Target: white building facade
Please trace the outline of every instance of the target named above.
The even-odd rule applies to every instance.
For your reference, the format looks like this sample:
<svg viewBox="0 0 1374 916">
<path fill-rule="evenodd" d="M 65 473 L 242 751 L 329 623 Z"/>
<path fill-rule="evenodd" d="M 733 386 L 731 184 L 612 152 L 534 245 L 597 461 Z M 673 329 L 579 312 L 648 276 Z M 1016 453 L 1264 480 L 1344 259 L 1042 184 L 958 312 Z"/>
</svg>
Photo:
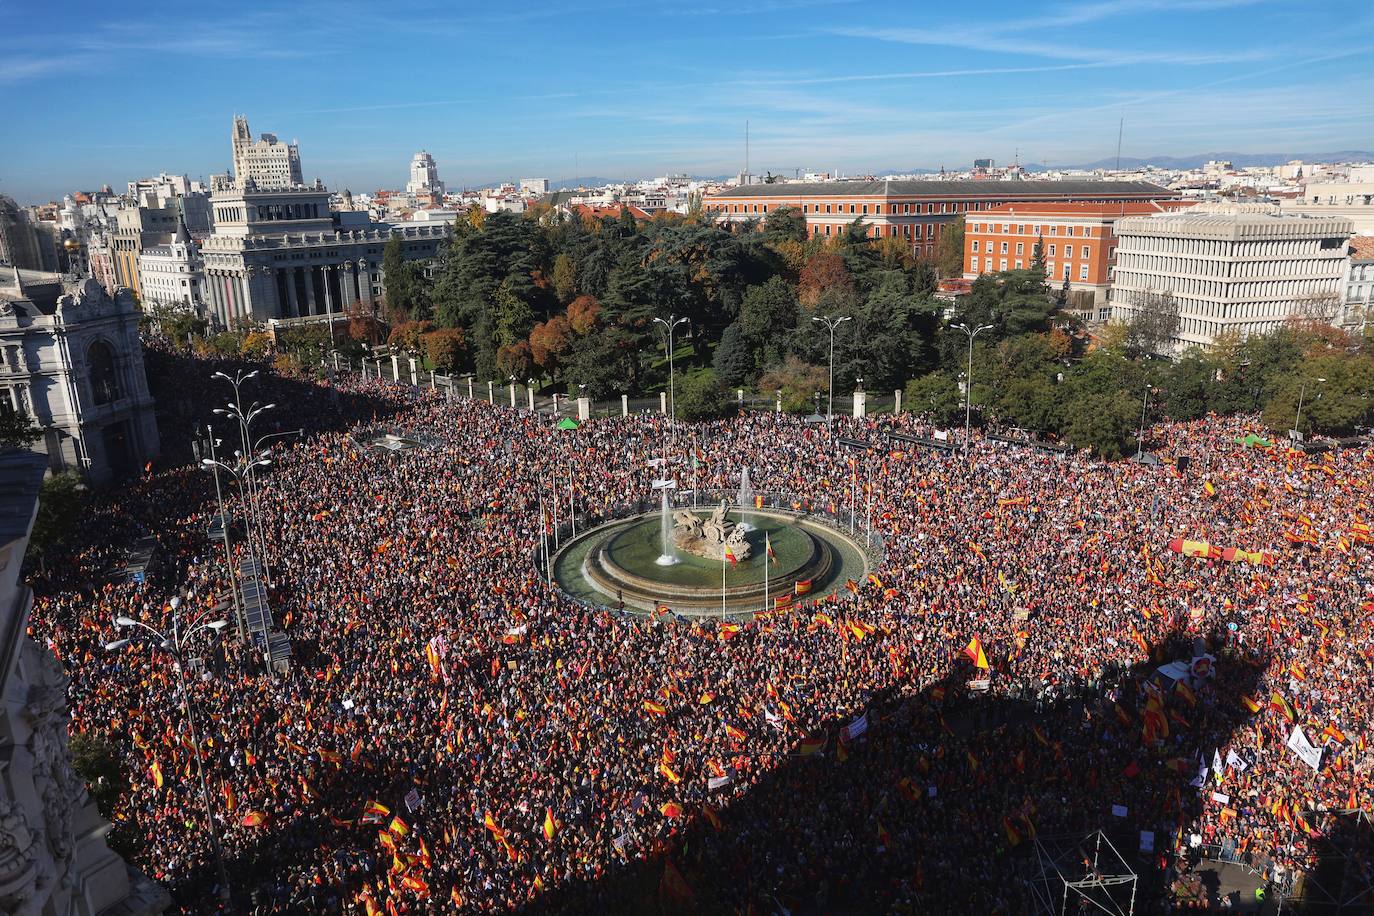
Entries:
<svg viewBox="0 0 1374 916">
<path fill-rule="evenodd" d="M 318 186 L 267 191 L 231 190 L 213 195 L 216 232 L 200 246 L 205 276 L 201 295 L 209 318 L 222 328 L 245 322 L 341 316 L 358 307 L 372 315 L 378 314 L 383 294 L 382 258 L 388 239 L 399 235 L 407 261 L 433 257 L 452 234 L 450 223 L 390 225 L 372 223 L 367 214 L 359 211 L 332 212 L 329 206 L 330 192 Z"/>
<path fill-rule="evenodd" d="M 1179 307 L 1180 326 L 1172 347 L 1175 352 L 1191 345 L 1207 346 L 1225 332 L 1245 336 L 1273 331 L 1293 316 L 1318 317 L 1331 322 L 1339 311 L 1346 269 L 1346 243 L 1352 233 L 1350 220 L 1335 216 L 1314 218 L 1286 215 L 1267 205 L 1205 205 L 1177 214 L 1120 219 L 1116 223 L 1116 265 L 1109 300 L 1113 320 L 1130 321 L 1139 309 L 1155 297 L 1170 295 Z"/>
<path fill-rule="evenodd" d="M 190 236 L 185 223 L 181 222 L 171 240 L 164 244 L 145 247 L 139 257 L 139 280 L 142 293 L 142 304 L 145 309 L 156 306 L 178 306 L 200 311 L 202 303 L 203 267 L 198 247 Z"/>
<path fill-rule="evenodd" d="M 286 144 L 270 133 L 264 133 L 257 141 L 253 140 L 246 117 L 236 116 L 234 120 L 232 146 L 235 181 L 242 188 L 275 189 L 297 187 L 304 184 L 299 150 L 297 143 Z"/>
<path fill-rule="evenodd" d="M 113 298 L 92 278 L 72 282 L 59 275 L 11 271 L 11 277 L 0 277 L 0 395 L 44 429 L 42 442 L 52 472 L 74 471 L 96 486 L 136 475 L 160 450 L 153 400 L 145 378 L 139 329 L 140 313 L 129 292 L 121 288 Z"/>
<path fill-rule="evenodd" d="M 436 200 L 442 200 L 445 190 L 443 182 L 439 179 L 437 165 L 431 154 L 423 150 L 415 154 L 410 164 L 410 176 L 406 188 L 407 193 L 413 196 L 427 195 Z"/>
</svg>

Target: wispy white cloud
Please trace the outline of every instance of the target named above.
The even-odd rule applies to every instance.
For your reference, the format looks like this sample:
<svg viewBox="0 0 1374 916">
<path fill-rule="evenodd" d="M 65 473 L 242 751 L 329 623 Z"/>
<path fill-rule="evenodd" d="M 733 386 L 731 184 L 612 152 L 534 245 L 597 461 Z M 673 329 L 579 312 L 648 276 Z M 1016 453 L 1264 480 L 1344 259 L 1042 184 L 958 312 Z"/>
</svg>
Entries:
<svg viewBox="0 0 1374 916">
<path fill-rule="evenodd" d="M 0 56 L 0 84 L 17 83 L 40 78 L 52 74 L 70 70 L 80 63 L 80 59 L 69 55 L 56 55 L 44 57 L 20 56 Z"/>
</svg>

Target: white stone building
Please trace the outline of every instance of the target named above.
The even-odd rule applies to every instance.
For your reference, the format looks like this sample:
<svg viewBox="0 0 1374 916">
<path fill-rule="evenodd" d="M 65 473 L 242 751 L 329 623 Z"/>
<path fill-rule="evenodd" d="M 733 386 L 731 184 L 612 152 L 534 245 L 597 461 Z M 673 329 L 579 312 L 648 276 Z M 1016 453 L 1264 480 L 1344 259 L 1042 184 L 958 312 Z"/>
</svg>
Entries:
<svg viewBox="0 0 1374 916">
<path fill-rule="evenodd" d="M 1298 197 L 1280 202 L 1283 212 L 1311 216 L 1342 217 L 1351 221 L 1353 232 L 1365 235 L 1374 235 L 1374 176 L 1366 175 L 1362 169 L 1352 170 L 1352 181 L 1308 182 Z"/>
<path fill-rule="evenodd" d="M 67 680 L 53 651 L 26 635 L 33 596 L 19 575 L 37 509 L 37 497 L 46 466 L 41 456 L 31 452 L 12 450 L 0 454 L 0 762 L 0 912 L 12 916 L 147 916 L 164 911 L 172 902 L 165 892 L 129 866 L 107 846 L 105 838 L 111 825 L 100 816 L 81 778 L 74 772 L 68 742 Z"/>
<path fill-rule="evenodd" d="M 1292 316 L 1319 317 L 1329 321 L 1336 317 L 1342 297 L 1346 266 L 1346 243 L 1351 234 L 1351 221 L 1340 217 L 1316 218 L 1286 215 L 1267 205 L 1204 205 L 1176 214 L 1127 218 L 1116 221 L 1116 265 L 1109 300 L 1113 320 L 1129 321 L 1140 307 L 1156 296 L 1170 295 L 1179 306 L 1180 326 L 1172 348 L 1176 351 L 1191 345 L 1209 345 L 1222 333 L 1233 332 L 1244 336 L 1272 331 Z"/>
<path fill-rule="evenodd" d="M 222 328 L 241 322 L 344 316 L 356 305 L 375 315 L 383 297 L 382 257 L 389 237 L 400 235 L 407 260 L 432 258 L 450 235 L 450 223 L 391 226 L 372 222 L 365 211 L 330 211 L 328 191 L 317 182 L 317 186 L 266 191 L 231 189 L 213 195 L 215 231 L 200 247 L 204 268 L 202 298 L 209 318 Z"/>
<path fill-rule="evenodd" d="M 52 472 L 75 471 L 95 486 L 137 474 L 159 451 L 159 440 L 153 403 L 145 377 L 139 333 L 139 311 L 128 291 L 121 288 L 113 298 L 92 278 L 72 282 L 59 275 L 13 270 L 0 280 L 0 394 L 13 408 L 25 411 L 45 431 L 39 447 L 46 452 Z"/>
<path fill-rule="evenodd" d="M 264 133 L 257 141 L 253 141 L 246 116 L 236 116 L 234 120 L 232 146 L 235 181 L 239 188 L 276 189 L 304 186 L 299 148 L 295 142 L 288 144 L 281 141 L 274 134 Z"/>
<path fill-rule="evenodd" d="M 1363 329 L 1374 314 L 1374 236 L 1356 236 L 1351 238 L 1347 249 L 1349 261 L 1344 290 L 1344 300 L 1342 312 L 1338 322 L 1342 327 Z"/>
<path fill-rule="evenodd" d="M 203 266 L 198 247 L 191 237 L 185 223 L 181 221 L 169 242 L 145 247 L 138 258 L 139 281 L 142 292 L 142 304 L 145 309 L 156 306 L 180 306 L 200 311 L 202 306 Z"/>
<path fill-rule="evenodd" d="M 437 201 L 441 201 L 445 192 L 444 184 L 439 178 L 436 163 L 431 154 L 423 150 L 415 154 L 410 164 L 410 177 L 406 187 L 406 192 L 413 196 L 427 195 Z"/>
</svg>

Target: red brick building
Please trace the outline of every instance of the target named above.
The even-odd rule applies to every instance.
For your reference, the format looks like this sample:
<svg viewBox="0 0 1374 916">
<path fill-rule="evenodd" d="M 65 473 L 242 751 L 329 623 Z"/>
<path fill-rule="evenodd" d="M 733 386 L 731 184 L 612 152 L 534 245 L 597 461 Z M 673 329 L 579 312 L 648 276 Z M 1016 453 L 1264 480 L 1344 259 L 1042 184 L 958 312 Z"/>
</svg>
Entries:
<svg viewBox="0 0 1374 916">
<path fill-rule="evenodd" d="M 1112 229 L 1116 219 L 1125 216 L 1145 216 L 1190 206 L 1195 202 L 1179 200 L 1155 200 L 1107 203 L 1093 202 L 1007 203 L 968 215 L 965 226 L 964 247 L 964 277 L 972 279 L 983 273 L 1030 268 L 1037 242 L 1042 244 L 1047 277 L 1056 289 L 1068 282 L 1068 306 L 1105 320 L 1108 294 L 1115 262 L 1115 238 Z"/>
<path fill-rule="evenodd" d="M 909 241 L 915 251 L 932 257 L 945 226 L 963 216 L 972 222 L 976 216 L 999 206 L 1057 201 L 1108 203 L 1161 201 L 1177 198 L 1177 193 L 1148 182 L 1079 180 L 1065 181 L 1030 180 L 1018 181 L 902 180 L 753 184 L 729 189 L 704 200 L 703 208 L 730 222 L 763 221 L 768 214 L 784 207 L 799 211 L 806 221 L 808 234 L 813 237 L 839 236 L 851 222 L 862 217 L 870 238 L 899 237 Z"/>
</svg>

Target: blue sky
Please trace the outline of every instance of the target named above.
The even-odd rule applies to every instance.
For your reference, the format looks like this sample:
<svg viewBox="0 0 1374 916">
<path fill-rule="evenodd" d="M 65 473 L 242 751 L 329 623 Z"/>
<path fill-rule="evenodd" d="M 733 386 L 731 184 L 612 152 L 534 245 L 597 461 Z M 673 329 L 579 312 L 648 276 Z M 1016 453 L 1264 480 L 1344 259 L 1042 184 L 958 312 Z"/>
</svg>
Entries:
<svg viewBox="0 0 1374 916">
<path fill-rule="evenodd" d="M 0 148 L 0 192 L 31 203 L 160 171 L 203 176 L 228 169 L 231 116 L 246 113 L 253 131 L 299 139 L 307 177 L 359 191 L 403 186 L 412 152 L 429 149 L 451 188 L 525 176 L 727 174 L 743 167 L 745 120 L 750 121 L 753 171 L 965 167 L 975 157 L 1057 163 L 1092 161 L 1115 153 L 1118 118 L 1126 117 L 1123 155 L 1374 149 L 1374 7 L 1347 3 L 1337 15 L 1312 15 L 1309 5 L 1267 0 L 1107 0 L 1100 2 L 879 3 L 836 0 L 570 0 L 566 3 L 315 0 L 222 4 L 0 1 L 0 91 L 9 135 Z"/>
</svg>

